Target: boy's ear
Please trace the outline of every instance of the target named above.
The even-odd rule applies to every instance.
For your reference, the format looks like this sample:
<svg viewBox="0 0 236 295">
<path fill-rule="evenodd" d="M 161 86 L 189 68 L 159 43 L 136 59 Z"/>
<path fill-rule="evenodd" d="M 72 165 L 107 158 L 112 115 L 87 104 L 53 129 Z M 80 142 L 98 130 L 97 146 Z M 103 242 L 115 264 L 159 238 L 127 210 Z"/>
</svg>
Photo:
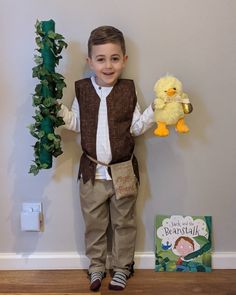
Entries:
<svg viewBox="0 0 236 295">
<path fill-rule="evenodd" d="M 123 67 L 125 67 L 128 59 L 128 55 L 125 55 L 123 58 Z"/>
<path fill-rule="evenodd" d="M 93 68 L 92 61 L 90 57 L 87 57 L 86 60 L 88 65 L 92 70 Z"/>
</svg>

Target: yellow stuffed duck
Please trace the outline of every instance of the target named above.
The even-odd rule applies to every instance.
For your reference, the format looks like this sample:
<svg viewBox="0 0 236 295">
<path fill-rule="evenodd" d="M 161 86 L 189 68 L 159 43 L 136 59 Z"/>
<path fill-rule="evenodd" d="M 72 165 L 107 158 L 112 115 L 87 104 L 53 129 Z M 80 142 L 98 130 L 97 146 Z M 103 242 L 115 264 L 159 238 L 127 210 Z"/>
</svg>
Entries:
<svg viewBox="0 0 236 295">
<path fill-rule="evenodd" d="M 182 84 L 176 77 L 169 75 L 161 78 L 156 82 L 154 87 L 154 91 L 156 95 L 156 99 L 154 101 L 154 110 L 155 120 L 157 124 L 157 128 L 154 130 L 154 134 L 161 137 L 169 135 L 169 131 L 167 125 L 175 125 L 176 130 L 180 133 L 185 133 L 189 131 L 189 128 L 186 124 L 184 118 L 185 114 L 191 113 L 193 108 L 186 93 L 183 93 L 182 88 Z"/>
</svg>

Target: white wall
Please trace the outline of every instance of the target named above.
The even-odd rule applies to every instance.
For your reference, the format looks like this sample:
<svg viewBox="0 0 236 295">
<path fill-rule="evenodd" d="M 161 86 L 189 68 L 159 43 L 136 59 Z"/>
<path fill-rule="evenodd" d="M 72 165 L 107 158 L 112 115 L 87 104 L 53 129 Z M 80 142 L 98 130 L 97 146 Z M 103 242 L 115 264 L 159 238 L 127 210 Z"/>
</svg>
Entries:
<svg viewBox="0 0 236 295">
<path fill-rule="evenodd" d="M 79 0 L 0 0 L 0 34 L 1 38 L 0 53 L 0 95 L 1 99 L 0 118 L 1 149 L 0 158 L 0 209 L 0 253 L 70 252 L 77 251 L 84 254 L 83 232 L 84 226 L 81 214 L 78 192 L 77 173 L 81 151 L 79 144 L 79 136 L 66 130 L 62 131 L 64 154 L 55 161 L 52 170 L 42 171 L 37 177 L 27 174 L 32 159 L 34 138 L 30 135 L 26 126 L 33 122 L 32 95 L 36 81 L 32 77 L 33 57 L 35 47 L 35 19 L 44 20 L 54 19 L 56 23 L 56 32 L 63 34 L 69 45 L 67 50 L 63 52 L 63 59 L 58 70 L 65 76 L 68 87 L 64 92 L 63 102 L 70 107 L 74 94 L 74 81 L 84 76 L 87 39 L 91 30 L 97 26 L 105 24 L 116 26 L 122 30 L 126 38 L 129 61 L 124 76 L 135 80 L 141 106 L 145 108 L 154 99 L 153 86 L 156 80 L 168 72 L 174 74 L 181 80 L 193 103 L 194 112 L 186 119 L 191 130 L 188 135 L 177 135 L 172 128 L 169 138 L 158 138 L 153 136 L 153 130 L 137 139 L 136 153 L 140 161 L 141 185 L 137 209 L 139 216 L 138 227 L 137 252 L 153 251 L 154 220 L 156 213 L 171 214 L 213 215 L 214 250 L 218 252 L 236 252 L 236 229 L 235 225 L 236 191 L 236 155 L 235 120 L 236 97 L 235 92 L 236 70 L 236 0 L 146 0 L 112 0 L 89 1 Z M 44 207 L 45 227 L 42 233 L 31 233 L 21 232 L 19 218 L 22 202 L 42 202 Z"/>
</svg>

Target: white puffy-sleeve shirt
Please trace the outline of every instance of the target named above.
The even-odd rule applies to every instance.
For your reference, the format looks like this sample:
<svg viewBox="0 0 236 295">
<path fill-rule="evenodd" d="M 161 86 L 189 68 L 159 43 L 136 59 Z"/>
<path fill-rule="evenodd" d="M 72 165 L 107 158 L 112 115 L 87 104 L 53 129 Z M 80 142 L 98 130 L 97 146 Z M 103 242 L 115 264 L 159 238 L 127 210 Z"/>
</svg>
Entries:
<svg viewBox="0 0 236 295">
<path fill-rule="evenodd" d="M 108 164 L 112 159 L 111 149 L 110 145 L 108 125 L 106 98 L 112 90 L 112 87 L 101 87 L 95 83 L 95 77 L 91 77 L 91 80 L 96 92 L 100 98 L 100 104 L 98 118 L 98 122 L 96 142 L 96 149 L 97 159 L 102 162 Z M 137 102 L 134 112 L 131 126 L 130 131 L 133 136 L 138 136 L 142 134 L 152 126 L 155 121 L 154 118 L 154 113 L 151 104 L 142 114 L 139 105 Z M 66 106 L 62 105 L 62 110 L 61 108 L 60 115 L 62 116 L 65 123 L 65 128 L 72 130 L 76 132 L 80 132 L 80 122 L 79 105 L 76 97 L 75 97 L 70 111 Z M 96 172 L 96 179 L 104 179 L 111 180 L 110 176 L 107 171 L 107 168 L 98 164 Z"/>
</svg>

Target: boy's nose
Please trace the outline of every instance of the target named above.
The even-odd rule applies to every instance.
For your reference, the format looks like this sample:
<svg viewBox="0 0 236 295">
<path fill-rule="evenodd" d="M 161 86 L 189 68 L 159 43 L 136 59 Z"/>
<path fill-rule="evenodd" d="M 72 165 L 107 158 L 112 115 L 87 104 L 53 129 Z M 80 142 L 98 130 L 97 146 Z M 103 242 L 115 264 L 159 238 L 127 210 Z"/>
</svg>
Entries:
<svg viewBox="0 0 236 295">
<path fill-rule="evenodd" d="M 107 69 L 108 68 L 111 68 L 112 66 L 112 64 L 110 60 L 107 60 L 105 65 Z"/>
</svg>

